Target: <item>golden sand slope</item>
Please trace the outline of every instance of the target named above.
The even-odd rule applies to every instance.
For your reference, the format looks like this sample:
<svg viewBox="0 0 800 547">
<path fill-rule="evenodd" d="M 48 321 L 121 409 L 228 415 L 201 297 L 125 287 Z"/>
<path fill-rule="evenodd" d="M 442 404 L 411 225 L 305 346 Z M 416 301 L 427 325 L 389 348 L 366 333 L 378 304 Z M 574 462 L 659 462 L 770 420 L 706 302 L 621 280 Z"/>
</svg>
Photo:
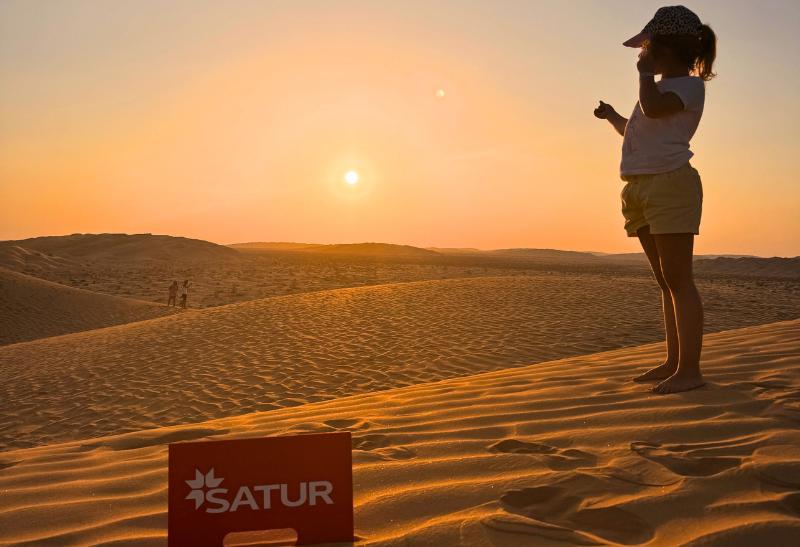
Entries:
<svg viewBox="0 0 800 547">
<path fill-rule="evenodd" d="M 162 305 L 98 293 L 69 287 L 0 268 L 0 345 L 100 328 L 172 314 L 175 310 Z"/>
<path fill-rule="evenodd" d="M 6 244 L 0 244 L 0 267 L 15 271 L 39 276 L 46 273 L 60 270 L 64 271 L 77 269 L 81 266 L 78 262 L 65 258 L 47 254 L 39 251 L 24 248 L 19 246 Z"/>
<path fill-rule="evenodd" d="M 87 261 L 107 260 L 115 262 L 150 260 L 171 262 L 178 260 L 237 260 L 241 256 L 233 249 L 203 240 L 166 235 L 109 233 L 95 234 L 78 234 L 62 236 L 47 236 L 11 241 L 0 242 L 0 246 L 13 246 L 76 260 Z"/>
<path fill-rule="evenodd" d="M 177 427 L 157 429 L 86 441 L 0 453 L 0 541 L 62 545 L 118 544 L 163 545 L 166 531 L 166 443 L 176 441 L 341 430 L 354 432 L 356 525 L 361 545 L 504 546 L 623 545 L 796 546 L 800 528 L 800 320 L 796 320 L 708 335 L 703 359 L 709 388 L 663 397 L 627 380 L 660 354 L 660 345 L 642 346 L 303 406 Z"/>
<path fill-rule="evenodd" d="M 563 275 L 555 276 L 454 279 L 337 290 L 275 298 L 186 313 L 154 320 L 0 348 L 0 375 L 17 381 L 0 383 L 0 450 L 207 420 L 370 392 L 655 341 L 662 337 L 656 284 L 647 279 Z M 736 314 L 717 303 L 732 301 L 721 286 L 708 291 L 707 325 L 715 330 L 768 322 L 774 309 L 756 300 L 736 299 Z"/>
</svg>

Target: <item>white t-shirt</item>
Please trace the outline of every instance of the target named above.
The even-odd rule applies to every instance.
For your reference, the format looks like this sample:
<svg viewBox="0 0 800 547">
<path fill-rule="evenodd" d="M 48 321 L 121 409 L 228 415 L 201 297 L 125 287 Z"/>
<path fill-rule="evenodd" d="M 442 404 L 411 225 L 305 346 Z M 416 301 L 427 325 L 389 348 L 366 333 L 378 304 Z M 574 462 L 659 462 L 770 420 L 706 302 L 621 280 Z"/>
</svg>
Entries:
<svg viewBox="0 0 800 547">
<path fill-rule="evenodd" d="M 689 148 L 689 143 L 697 128 L 703 112 L 705 92 L 705 84 L 701 78 L 694 76 L 663 78 L 656 84 L 661 93 L 672 92 L 680 98 L 684 106 L 684 110 L 661 118 L 649 118 L 645 116 L 637 102 L 627 124 L 622 147 L 621 174 L 626 175 L 663 173 L 674 170 L 686 164 L 693 155 Z"/>
</svg>

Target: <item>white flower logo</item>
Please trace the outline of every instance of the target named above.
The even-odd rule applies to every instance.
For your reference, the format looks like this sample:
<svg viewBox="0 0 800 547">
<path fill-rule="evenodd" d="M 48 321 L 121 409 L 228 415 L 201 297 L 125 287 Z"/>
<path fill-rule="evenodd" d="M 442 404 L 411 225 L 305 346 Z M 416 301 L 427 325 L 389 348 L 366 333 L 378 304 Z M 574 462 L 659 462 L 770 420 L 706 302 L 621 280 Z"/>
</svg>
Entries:
<svg viewBox="0 0 800 547">
<path fill-rule="evenodd" d="M 205 489 L 212 489 L 216 488 L 222 483 L 224 478 L 214 478 L 214 468 L 211 468 L 209 472 L 204 475 L 200 470 L 196 469 L 194 479 L 185 481 L 191 490 L 185 499 L 192 499 L 195 503 L 195 509 L 198 509 L 206 500 L 207 493 Z"/>
</svg>

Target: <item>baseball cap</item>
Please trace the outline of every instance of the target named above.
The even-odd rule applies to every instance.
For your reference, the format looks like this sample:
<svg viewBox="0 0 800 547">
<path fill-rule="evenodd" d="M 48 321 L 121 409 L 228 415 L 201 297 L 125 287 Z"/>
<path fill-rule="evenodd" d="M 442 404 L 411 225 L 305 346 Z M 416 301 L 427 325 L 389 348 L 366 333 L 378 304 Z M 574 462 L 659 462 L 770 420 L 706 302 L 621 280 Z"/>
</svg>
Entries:
<svg viewBox="0 0 800 547">
<path fill-rule="evenodd" d="M 665 6 L 658 9 L 653 17 L 645 26 L 641 32 L 624 42 L 623 45 L 629 47 L 641 47 L 645 41 L 649 39 L 655 34 L 664 35 L 699 35 L 702 23 L 699 17 L 693 12 L 684 6 L 678 5 L 676 6 Z"/>
</svg>

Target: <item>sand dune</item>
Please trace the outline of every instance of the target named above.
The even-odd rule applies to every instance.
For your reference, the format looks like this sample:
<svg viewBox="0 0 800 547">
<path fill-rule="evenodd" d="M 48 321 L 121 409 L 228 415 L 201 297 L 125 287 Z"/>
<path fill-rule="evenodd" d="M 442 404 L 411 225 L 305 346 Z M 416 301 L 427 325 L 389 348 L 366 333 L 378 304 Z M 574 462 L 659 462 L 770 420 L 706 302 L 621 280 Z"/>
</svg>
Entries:
<svg viewBox="0 0 800 547">
<path fill-rule="evenodd" d="M 695 260 L 695 269 L 698 274 L 725 275 L 733 275 L 763 278 L 800 279 L 800 257 L 787 258 L 777 257 L 770 258 L 750 257 L 721 257 L 709 259 Z"/>
<path fill-rule="evenodd" d="M 661 355 L 661 345 L 647 345 L 331 401 L 190 425 L 0 453 L 0 540 L 6 543 L 62 545 L 164 545 L 166 530 L 166 446 L 167 442 L 341 430 L 353 431 L 355 505 L 358 546 L 534 546 L 597 545 L 796 546 L 800 526 L 800 320 L 795 320 L 708 335 L 703 357 L 709 387 L 673 396 L 658 396 L 627 380 Z"/>
<path fill-rule="evenodd" d="M 76 288 L 152 302 L 164 302 L 169 283 L 189 279 L 192 283 L 189 307 L 203 308 L 268 297 L 340 288 L 435 279 L 551 274 L 601 274 L 614 277 L 622 285 L 621 277 L 651 277 L 650 271 L 642 254 L 626 256 L 538 249 L 517 249 L 494 251 L 455 249 L 432 250 L 398 245 L 366 244 L 324 246 L 299 243 L 246 243 L 224 247 L 207 242 L 162 236 L 113 234 L 79 235 L 33 239 L 20 242 L 46 249 L 41 251 L 21 247 L 17 242 L 0 242 L 0 266 Z M 753 259 L 718 268 L 715 261 L 702 260 L 697 269 L 702 283 L 727 283 L 759 300 L 764 307 L 781 306 L 783 294 L 796 298 L 800 264 L 795 259 Z M 65 258 L 57 253 L 73 253 L 74 258 Z"/>
<path fill-rule="evenodd" d="M 256 411 L 267 410 L 410 385 L 654 341 L 662 338 L 657 290 L 650 279 L 558 275 L 554 276 L 456 279 L 345 289 L 272 298 L 183 313 L 174 316 L 0 348 L 0 374 L 18 381 L 0 383 L 0 448 L 21 447 L 199 421 Z M 797 317 L 798 302 L 788 297 L 783 308 L 764 306 L 762 301 L 730 291 L 728 286 L 705 286 L 708 329 L 718 330 Z"/>
<path fill-rule="evenodd" d="M 79 269 L 80 264 L 72 260 L 56 256 L 14 245 L 0 245 L 0 267 L 19 272 L 38 276 L 49 272 Z"/>
<path fill-rule="evenodd" d="M 96 293 L 69 287 L 0 268 L 0 345 L 9 344 L 82 331 L 90 330 L 173 314 L 176 310 L 163 305 Z"/>
<path fill-rule="evenodd" d="M 465 254 L 478 254 L 485 251 L 480 249 L 464 247 L 465 248 L 453 248 L 431 247 L 427 247 L 426 249 L 439 253 L 444 254 L 452 254 L 456 255 Z"/>
<path fill-rule="evenodd" d="M 367 242 L 369 243 L 340 244 L 320 245 L 302 248 L 302 252 L 358 256 L 378 257 L 385 258 L 435 258 L 439 254 L 434 251 L 407 245 Z"/>
<path fill-rule="evenodd" d="M 493 255 L 500 255 L 525 259 L 557 260 L 567 262 L 574 261 L 597 262 L 603 258 L 589 252 L 573 251 L 550 249 L 518 248 L 509 248 L 485 251 L 485 253 Z"/>
<path fill-rule="evenodd" d="M 319 246 L 320 244 L 291 242 L 245 242 L 241 243 L 228 244 L 229 247 L 239 250 L 251 250 L 274 251 L 290 251 Z"/>
<path fill-rule="evenodd" d="M 73 234 L 66 236 L 50 236 L 33 238 L 22 240 L 0 242 L 0 245 L 19 247 L 70 259 L 95 261 L 100 260 L 127 261 L 152 260 L 162 261 L 223 260 L 235 260 L 240 256 L 238 252 L 228 247 L 201 240 L 163 235 L 143 234 Z"/>
<path fill-rule="evenodd" d="M 285 242 L 252 242 L 232 244 L 228 246 L 236 249 L 254 251 L 292 251 L 334 255 L 370 257 L 381 258 L 436 258 L 438 254 L 434 250 L 406 245 L 370 242 L 347 244 L 316 244 Z"/>
</svg>

